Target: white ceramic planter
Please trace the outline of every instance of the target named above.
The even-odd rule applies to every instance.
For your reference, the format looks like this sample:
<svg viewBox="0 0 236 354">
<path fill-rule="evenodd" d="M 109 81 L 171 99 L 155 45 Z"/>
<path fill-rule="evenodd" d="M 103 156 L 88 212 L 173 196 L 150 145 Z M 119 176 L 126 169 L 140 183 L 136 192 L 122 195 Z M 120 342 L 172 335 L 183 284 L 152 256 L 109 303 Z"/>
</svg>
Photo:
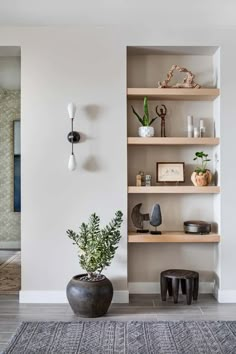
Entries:
<svg viewBox="0 0 236 354">
<path fill-rule="evenodd" d="M 139 130 L 138 133 L 140 137 L 153 137 L 154 135 L 154 128 L 150 126 L 141 126 L 140 128 L 139 126 Z"/>
</svg>

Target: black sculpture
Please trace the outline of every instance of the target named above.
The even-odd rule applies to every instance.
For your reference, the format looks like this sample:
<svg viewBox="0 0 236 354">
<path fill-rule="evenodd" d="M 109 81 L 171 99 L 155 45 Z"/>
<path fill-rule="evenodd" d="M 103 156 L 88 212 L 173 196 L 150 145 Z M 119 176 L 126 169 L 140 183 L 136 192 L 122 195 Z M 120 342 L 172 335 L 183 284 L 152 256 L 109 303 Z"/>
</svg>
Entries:
<svg viewBox="0 0 236 354">
<path fill-rule="evenodd" d="M 160 233 L 162 232 L 157 230 L 157 226 L 161 225 L 162 221 L 162 218 L 160 206 L 159 204 L 155 204 L 152 209 L 150 220 L 150 224 L 155 227 L 155 231 L 151 231 L 151 234 L 162 234 Z"/>
<path fill-rule="evenodd" d="M 137 233 L 148 233 L 149 231 L 148 229 L 144 229 L 143 226 L 143 222 L 149 220 L 149 214 L 144 214 L 140 213 L 140 208 L 141 210 L 142 203 L 138 203 L 133 209 L 131 214 L 131 218 L 133 223 L 136 228 L 137 226 Z"/>
<path fill-rule="evenodd" d="M 133 209 L 132 208 L 131 218 L 134 225 L 137 229 L 137 233 L 148 233 L 149 231 L 148 229 L 144 229 L 144 221 L 149 221 L 150 219 L 150 224 L 155 227 L 155 231 L 151 231 L 151 234 L 161 234 L 161 232 L 157 230 L 157 226 L 161 225 L 162 221 L 161 209 L 159 204 L 155 204 L 152 209 L 151 216 L 150 218 L 149 214 L 144 214 L 140 213 L 140 208 L 141 210 L 142 203 L 138 203 L 140 204 L 135 205 Z"/>
</svg>

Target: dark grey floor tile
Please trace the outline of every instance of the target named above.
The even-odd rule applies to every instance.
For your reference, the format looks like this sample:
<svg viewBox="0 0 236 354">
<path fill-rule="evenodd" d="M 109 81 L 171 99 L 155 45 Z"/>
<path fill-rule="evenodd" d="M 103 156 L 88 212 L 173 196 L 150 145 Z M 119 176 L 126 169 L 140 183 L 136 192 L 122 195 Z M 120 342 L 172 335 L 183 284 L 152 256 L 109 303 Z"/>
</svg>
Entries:
<svg viewBox="0 0 236 354">
<path fill-rule="evenodd" d="M 32 310 L 33 311 L 54 311 L 52 312 L 61 311 L 65 311 L 69 309 L 70 308 L 69 304 L 20 304 L 12 301 L 6 302 L 7 301 L 4 301 L 0 302 L 0 314 L 9 311 L 10 312 L 17 311 L 15 312 L 27 310 L 28 311 Z"/>
<path fill-rule="evenodd" d="M 6 315 L 10 314 L 17 315 L 25 315 L 23 314 L 35 315 L 39 314 L 40 315 L 49 315 L 53 314 L 58 315 L 63 315 L 67 312 L 68 308 L 66 307 L 51 307 L 47 308 L 43 307 L 20 307 L 16 308 L 6 307 L 5 308 L 1 308 L 0 311 L 1 315 Z"/>
<path fill-rule="evenodd" d="M 0 333 L 3 332 L 14 332 L 17 327 L 18 327 L 18 323 L 11 323 L 5 322 L 5 323 L 1 325 L 0 323 Z"/>
<path fill-rule="evenodd" d="M 0 353 L 7 347 L 7 343 L 5 342 L 6 343 L 2 342 L 4 343 L 0 342 Z"/>
<path fill-rule="evenodd" d="M 175 321 L 184 320 L 188 321 L 193 320 L 201 321 L 202 320 L 236 320 L 236 304 L 219 304 L 212 295 L 200 295 L 197 302 L 193 302 L 190 306 L 186 305 L 185 297 L 180 295 L 178 304 L 174 304 L 171 297 L 166 302 L 162 302 L 159 295 L 130 295 L 130 304 L 112 304 L 107 314 L 102 317 L 93 319 L 89 318 L 83 318 L 75 316 L 68 304 L 18 304 L 18 296 L 12 295 L 6 296 L 0 295 L 0 336 L 0 343 L 3 343 L 7 336 L 12 334 L 22 321 L 77 321 L 81 320 L 96 321 L 112 320 L 123 321 L 135 320 L 150 321 L 164 320 L 169 321 L 173 320 Z"/>
<path fill-rule="evenodd" d="M 108 315 L 121 315 L 138 314 L 156 314 L 157 312 L 157 310 L 153 307 L 140 307 L 130 306 L 132 307 L 120 308 L 113 308 L 109 309 Z"/>
<path fill-rule="evenodd" d="M 8 294 L 0 294 L 0 303 L 1 301 L 5 301 L 9 302 L 11 301 L 18 302 L 19 300 L 19 295 L 15 294 L 10 295 Z"/>
<path fill-rule="evenodd" d="M 234 316 L 236 317 L 236 303 L 235 305 L 227 304 L 220 304 L 222 305 L 217 304 L 216 306 L 200 306 L 201 310 L 205 315 L 210 314 L 208 315 L 220 314 L 224 314 Z"/>
<path fill-rule="evenodd" d="M 0 342 L 8 342 L 13 335 L 15 331 L 15 330 L 11 332 L 3 332 L 1 333 L 0 331 Z"/>
<path fill-rule="evenodd" d="M 174 304 L 173 299 L 173 297 L 169 297 L 168 295 L 166 301 L 162 301 L 160 295 L 157 295 L 154 299 L 154 305 L 157 306 L 168 306 L 179 307 L 185 305 L 186 305 L 186 296 L 179 294 L 178 303 L 179 304 Z M 192 302 L 191 306 L 195 306 L 208 305 L 206 306 L 214 305 L 218 304 L 216 299 L 210 294 L 200 294 L 197 301 L 192 301 Z"/>
</svg>

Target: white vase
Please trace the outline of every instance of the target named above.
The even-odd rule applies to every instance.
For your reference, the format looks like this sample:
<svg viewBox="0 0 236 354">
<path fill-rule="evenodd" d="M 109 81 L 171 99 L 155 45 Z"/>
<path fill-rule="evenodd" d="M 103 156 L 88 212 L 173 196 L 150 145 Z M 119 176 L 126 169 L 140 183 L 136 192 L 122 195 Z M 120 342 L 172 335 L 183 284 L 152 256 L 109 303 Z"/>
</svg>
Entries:
<svg viewBox="0 0 236 354">
<path fill-rule="evenodd" d="M 138 133 L 140 137 L 153 137 L 154 135 L 154 128 L 150 126 L 141 126 L 140 128 L 139 126 L 139 130 Z"/>
</svg>

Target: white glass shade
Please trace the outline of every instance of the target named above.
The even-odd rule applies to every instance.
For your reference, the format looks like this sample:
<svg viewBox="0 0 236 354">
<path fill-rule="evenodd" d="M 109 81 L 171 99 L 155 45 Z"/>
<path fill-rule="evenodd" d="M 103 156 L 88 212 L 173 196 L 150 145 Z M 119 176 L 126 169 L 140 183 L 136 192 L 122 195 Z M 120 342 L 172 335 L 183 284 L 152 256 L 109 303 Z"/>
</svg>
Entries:
<svg viewBox="0 0 236 354">
<path fill-rule="evenodd" d="M 68 109 L 69 118 L 72 119 L 75 117 L 76 107 L 77 106 L 73 103 L 69 103 L 68 106 L 67 110 Z"/>
<path fill-rule="evenodd" d="M 68 168 L 70 171 L 74 171 L 76 168 L 76 160 L 74 154 L 71 154 L 69 158 L 68 167 Z"/>
</svg>

